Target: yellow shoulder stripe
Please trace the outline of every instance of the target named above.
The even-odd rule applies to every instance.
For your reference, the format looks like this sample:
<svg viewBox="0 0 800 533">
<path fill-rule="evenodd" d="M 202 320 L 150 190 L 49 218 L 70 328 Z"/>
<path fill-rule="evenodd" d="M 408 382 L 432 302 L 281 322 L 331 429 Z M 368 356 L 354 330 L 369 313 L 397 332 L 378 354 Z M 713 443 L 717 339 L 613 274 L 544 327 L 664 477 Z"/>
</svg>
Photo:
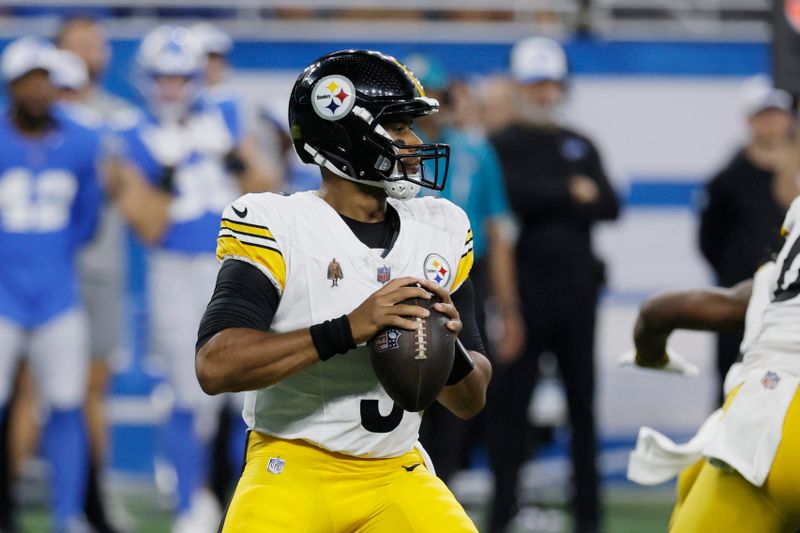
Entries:
<svg viewBox="0 0 800 533">
<path fill-rule="evenodd" d="M 455 278 L 450 291 L 451 293 L 455 292 L 468 277 L 474 262 L 474 254 L 472 246 L 461 256 L 458 266 Z"/>
<path fill-rule="evenodd" d="M 243 242 L 233 235 L 222 234 L 218 237 L 216 255 L 220 261 L 228 257 L 238 258 L 253 264 L 265 273 L 281 291 L 285 288 L 286 278 L 286 265 L 283 257 L 279 250 L 265 245 Z"/>
<path fill-rule="evenodd" d="M 225 218 L 221 219 L 221 228 L 226 228 L 236 232 L 248 235 L 256 236 L 274 240 L 273 235 L 266 226 L 261 226 L 253 224 L 233 221 Z"/>
</svg>

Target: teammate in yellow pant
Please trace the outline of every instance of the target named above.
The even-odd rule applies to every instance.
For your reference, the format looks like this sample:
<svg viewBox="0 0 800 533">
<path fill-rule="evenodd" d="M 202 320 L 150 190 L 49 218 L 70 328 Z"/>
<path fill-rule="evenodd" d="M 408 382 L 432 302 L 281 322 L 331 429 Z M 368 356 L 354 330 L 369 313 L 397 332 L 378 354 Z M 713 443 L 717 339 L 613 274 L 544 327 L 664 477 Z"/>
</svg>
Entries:
<svg viewBox="0 0 800 533">
<path fill-rule="evenodd" d="M 782 439 L 767 479 L 763 486 L 757 487 L 748 482 L 736 471 L 723 470 L 705 461 L 697 463 L 683 472 L 678 485 L 678 498 L 671 522 L 670 533 L 728 533 L 736 531 L 759 533 L 793 533 L 800 528 L 800 389 L 795 395 L 784 422 Z M 737 391 L 733 391 L 726 400 L 726 407 L 733 400 Z"/>
<path fill-rule="evenodd" d="M 225 518 L 223 533 L 248 533 L 261 531 L 301 533 L 401 532 L 408 533 L 478 532 L 464 510 L 441 480 L 429 472 L 420 453 L 414 450 L 398 458 L 384 459 L 357 459 L 326 451 L 304 442 L 280 440 L 252 432 L 249 441 L 246 466 Z"/>
</svg>

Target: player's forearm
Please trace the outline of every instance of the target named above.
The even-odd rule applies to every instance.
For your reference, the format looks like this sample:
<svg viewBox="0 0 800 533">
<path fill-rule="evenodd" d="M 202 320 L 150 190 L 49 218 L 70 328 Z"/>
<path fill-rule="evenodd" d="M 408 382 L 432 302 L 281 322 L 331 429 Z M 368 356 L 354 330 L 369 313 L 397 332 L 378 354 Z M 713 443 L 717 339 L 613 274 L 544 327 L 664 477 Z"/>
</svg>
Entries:
<svg viewBox="0 0 800 533">
<path fill-rule="evenodd" d="M 160 242 L 169 225 L 169 211 L 172 200 L 172 196 L 168 193 L 157 189 L 142 181 L 130 181 L 121 188 L 116 196 L 117 204 L 121 212 L 139 238 L 149 244 L 156 244 Z"/>
<path fill-rule="evenodd" d="M 713 288 L 683 291 L 671 291 L 652 297 L 643 303 L 634 330 L 634 340 L 639 362 L 645 365 L 654 364 L 663 359 L 668 337 L 676 329 L 711 331 L 717 332 L 742 329 L 753 282 L 748 280 L 730 289 L 721 289 Z"/>
<path fill-rule="evenodd" d="M 492 368 L 488 359 L 480 353 L 472 351 L 470 353 L 475 363 L 474 369 L 462 380 L 454 385 L 445 387 L 436 399 L 455 415 L 463 419 L 472 418 L 482 410 L 486 402 L 486 393 L 492 374 Z"/>
<path fill-rule="evenodd" d="M 212 395 L 221 393 L 260 389 L 269 386 L 310 366 L 320 360 L 308 329 L 278 334 L 268 333 L 246 328 L 229 328 L 218 333 L 202 346 L 196 355 L 196 372 L 199 383 L 205 392 Z"/>
</svg>

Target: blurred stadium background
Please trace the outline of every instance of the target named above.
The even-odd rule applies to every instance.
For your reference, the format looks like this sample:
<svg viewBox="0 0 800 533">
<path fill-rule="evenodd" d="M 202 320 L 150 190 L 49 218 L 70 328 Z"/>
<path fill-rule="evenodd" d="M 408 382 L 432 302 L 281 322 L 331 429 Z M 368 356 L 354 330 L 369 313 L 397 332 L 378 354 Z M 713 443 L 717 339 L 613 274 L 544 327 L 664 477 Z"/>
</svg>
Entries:
<svg viewBox="0 0 800 533">
<path fill-rule="evenodd" d="M 381 50 L 400 58 L 418 51 L 438 59 L 452 73 L 468 81 L 476 107 L 486 104 L 487 79 L 505 74 L 511 44 L 517 39 L 538 33 L 555 37 L 565 43 L 572 71 L 567 109 L 568 122 L 595 138 L 625 208 L 621 219 L 598 230 L 599 254 L 608 261 L 609 283 L 602 300 L 598 333 L 598 408 L 602 441 L 601 461 L 609 505 L 608 530 L 614 533 L 664 531 L 673 487 L 643 490 L 625 482 L 625 465 L 639 425 L 648 424 L 676 438 L 689 436 L 712 408 L 715 382 L 712 337 L 699 334 L 680 334 L 674 344 L 703 368 L 700 378 L 661 377 L 617 368 L 616 357 L 631 346 L 631 328 L 639 303 L 645 295 L 666 287 L 703 285 L 713 281 L 696 245 L 697 190 L 744 137 L 743 87 L 749 77 L 771 73 L 771 19 L 783 15 L 783 1 L 755 0 L 243 0 L 154 0 L 56 1 L 0 2 L 0 45 L 25 34 L 52 37 L 63 17 L 87 14 L 102 19 L 113 46 L 113 59 L 104 83 L 111 92 L 138 102 L 129 74 L 138 39 L 157 24 L 211 21 L 234 37 L 232 83 L 246 102 L 250 121 L 264 110 L 284 121 L 289 90 L 300 69 L 316 57 L 335 49 L 359 47 Z M 155 426 L 168 410 L 169 394 L 163 391 L 161 370 L 148 358 L 141 250 L 133 239 L 129 284 L 127 349 L 118 354 L 109 405 L 113 444 L 112 487 L 143 532 L 168 531 L 168 508 L 153 487 L 167 488 L 171 481 L 154 470 Z M 553 511 L 530 516 L 524 531 L 566 531 L 566 517 L 560 513 L 567 480 L 566 432 L 557 428 L 552 444 L 531 466 L 525 484 L 527 499 L 551 505 Z M 24 531 L 46 531 L 36 464 L 22 486 L 25 499 Z M 478 517 L 488 488 L 486 469 L 478 469 L 458 478 L 455 490 Z M 564 416 L 559 387 L 546 381 L 530 414 L 557 427 Z"/>
</svg>

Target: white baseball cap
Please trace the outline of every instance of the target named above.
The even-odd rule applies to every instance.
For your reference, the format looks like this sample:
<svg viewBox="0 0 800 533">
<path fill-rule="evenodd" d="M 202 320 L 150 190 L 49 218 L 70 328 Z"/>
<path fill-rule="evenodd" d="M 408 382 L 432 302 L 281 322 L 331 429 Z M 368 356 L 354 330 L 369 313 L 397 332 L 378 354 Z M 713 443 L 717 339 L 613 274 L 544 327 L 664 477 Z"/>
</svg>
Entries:
<svg viewBox="0 0 800 533">
<path fill-rule="evenodd" d="M 68 50 L 60 49 L 55 51 L 56 57 L 55 67 L 52 72 L 51 78 L 53 83 L 56 87 L 64 89 L 79 90 L 86 86 L 89 81 L 88 69 L 84 61 L 76 54 Z"/>
<path fill-rule="evenodd" d="M 535 83 L 541 81 L 554 81 L 563 82 L 567 79 L 568 70 L 566 53 L 561 45 L 553 39 L 542 37 L 530 37 L 517 42 L 512 49 L 510 67 L 512 77 L 519 83 Z"/>
<path fill-rule="evenodd" d="M 791 112 L 792 108 L 793 100 L 790 94 L 784 90 L 773 87 L 770 79 L 764 75 L 751 79 L 746 82 L 743 93 L 744 95 L 744 110 L 747 115 L 751 116 L 768 109 L 777 109 L 786 112 Z"/>
<path fill-rule="evenodd" d="M 55 47 L 47 41 L 33 36 L 27 36 L 15 40 L 5 47 L 0 58 L 0 72 L 5 82 L 9 83 L 34 70 L 40 69 L 52 73 L 56 64 L 55 57 Z"/>
<path fill-rule="evenodd" d="M 192 25 L 189 29 L 201 44 L 203 49 L 206 54 L 211 54 L 228 55 L 233 46 L 233 41 L 229 35 L 216 26 L 206 22 L 203 22 Z"/>
</svg>

